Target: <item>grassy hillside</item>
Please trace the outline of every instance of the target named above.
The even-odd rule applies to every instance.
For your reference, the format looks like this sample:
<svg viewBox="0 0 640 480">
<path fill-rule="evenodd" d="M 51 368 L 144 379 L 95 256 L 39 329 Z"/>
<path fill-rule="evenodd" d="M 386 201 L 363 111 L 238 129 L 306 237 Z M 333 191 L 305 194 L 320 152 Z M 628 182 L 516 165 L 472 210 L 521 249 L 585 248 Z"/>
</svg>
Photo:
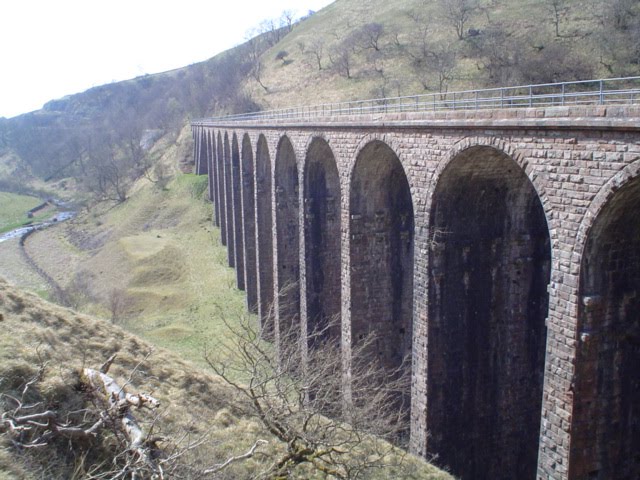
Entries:
<svg viewBox="0 0 640 480">
<path fill-rule="evenodd" d="M 159 399 L 162 406 L 159 417 L 140 409 L 133 413 L 143 428 L 163 437 L 160 447 L 184 452 L 178 461 L 189 468 L 182 470 L 182 478 L 210 478 L 243 479 L 254 478 L 269 465 L 282 446 L 253 419 L 247 416 L 239 409 L 243 400 L 218 378 L 204 372 L 175 354 L 159 348 L 103 320 L 90 317 L 50 304 L 33 295 L 23 293 L 0 280 L 0 322 L 4 331 L 0 338 L 0 411 L 10 417 L 17 403 L 8 396 L 23 399 L 24 404 L 37 404 L 29 413 L 49 409 L 58 412 L 63 419 L 67 412 L 77 412 L 69 416 L 70 422 L 81 421 L 83 408 L 91 408 L 87 398 L 78 387 L 78 371 L 84 367 L 98 368 L 110 356 L 116 352 L 117 357 L 109 374 L 130 393 L 148 392 Z M 0 424 L 0 479 L 86 478 L 89 470 L 102 462 L 105 469 L 109 469 L 112 444 L 108 438 L 83 446 L 67 440 L 53 442 L 47 447 L 20 449 L 11 443 L 6 425 Z M 400 467 L 382 468 L 370 478 L 391 478 L 395 477 L 446 480 L 451 477 L 418 459 L 406 457 Z M 198 470 L 220 463 L 233 456 L 246 452 L 257 439 L 266 439 L 267 444 L 261 448 L 261 454 L 233 464 L 219 475 L 199 476 Z M 293 478 L 320 478 L 304 468 Z"/>
<path fill-rule="evenodd" d="M 629 75 L 640 73 L 640 4 L 624 0 L 606 2 L 595 0 L 552 1 L 544 0 L 469 0 L 455 2 L 451 0 L 338 0 L 302 23 L 262 56 L 263 70 L 261 80 L 266 90 L 249 78 L 246 86 L 260 105 L 268 108 L 430 92 Z M 460 38 L 453 25 L 461 14 L 454 9 L 460 5 L 469 7 Z M 345 75 L 344 58 L 349 62 L 349 78 Z M 276 57 L 282 51 L 287 53 L 284 62 Z"/>
<path fill-rule="evenodd" d="M 4 413 L 11 403 L 6 394 L 19 395 L 26 382 L 35 377 L 39 367 L 47 362 L 43 377 L 32 390 L 31 401 L 43 401 L 49 408 L 66 409 L 78 408 L 84 403 L 81 392 L 75 391 L 76 371 L 84 366 L 99 367 L 112 353 L 119 353 L 111 373 L 123 386 L 129 377 L 129 391 L 153 392 L 165 406 L 157 427 L 163 434 L 176 439 L 188 432 L 195 438 L 207 434 L 207 442 L 189 458 L 196 466 L 200 460 L 214 463 L 229 451 L 239 451 L 252 442 L 259 429 L 247 419 L 236 418 L 233 413 L 233 396 L 229 389 L 216 378 L 201 372 L 172 354 L 157 348 L 130 334 L 101 320 L 81 315 L 45 302 L 32 295 L 21 292 L 0 281 L 0 318 L 4 335 L 0 336 L 0 406 Z M 6 435 L 0 435 L 0 478 L 71 478 L 73 470 L 82 460 L 81 452 L 55 451 L 47 449 L 19 451 L 11 447 Z M 148 428 L 152 418 L 141 413 L 141 417 Z"/>
<path fill-rule="evenodd" d="M 160 163 L 165 163 L 175 177 L 164 189 L 142 178 L 134 187 L 128 201 L 115 206 L 106 203 L 81 212 L 78 218 L 33 235 L 26 243 L 26 252 L 47 275 L 53 279 L 64 295 L 59 300 L 77 309 L 109 319 L 155 343 L 172 349 L 192 361 L 201 363 L 205 344 L 218 338 L 223 317 L 241 317 L 245 310 L 244 294 L 235 288 L 235 271 L 225 266 L 226 250 L 220 245 L 219 232 L 211 226 L 212 207 L 205 199 L 207 176 L 183 175 L 177 173 L 177 160 L 191 148 L 189 129 L 175 142 L 157 144 Z M 3 264 L 0 273 L 19 281 L 23 264 Z M 10 245 L 0 245 L 0 254 L 15 255 Z M 41 292 L 41 286 L 26 282 L 25 286 Z"/>
<path fill-rule="evenodd" d="M 39 205 L 41 200 L 32 196 L 22 195 L 5 192 L 0 192 L 0 234 L 23 225 L 31 220 L 27 216 L 27 211 Z"/>
</svg>

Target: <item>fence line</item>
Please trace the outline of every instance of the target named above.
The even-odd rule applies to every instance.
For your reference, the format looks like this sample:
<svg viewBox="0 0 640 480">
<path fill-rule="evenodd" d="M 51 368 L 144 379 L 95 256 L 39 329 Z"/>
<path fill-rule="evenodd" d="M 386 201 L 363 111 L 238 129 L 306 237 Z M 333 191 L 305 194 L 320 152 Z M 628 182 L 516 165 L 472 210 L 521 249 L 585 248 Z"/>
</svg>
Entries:
<svg viewBox="0 0 640 480">
<path fill-rule="evenodd" d="M 640 76 L 630 77 L 602 79 L 544 84 L 506 87 L 384 98 L 371 99 L 356 101 L 321 104 L 206 118 L 193 121 L 192 126 L 217 121 L 286 120 L 308 120 L 325 117 L 333 117 L 347 115 L 433 111 L 467 110 L 585 105 L 627 105 L 640 104 Z"/>
</svg>

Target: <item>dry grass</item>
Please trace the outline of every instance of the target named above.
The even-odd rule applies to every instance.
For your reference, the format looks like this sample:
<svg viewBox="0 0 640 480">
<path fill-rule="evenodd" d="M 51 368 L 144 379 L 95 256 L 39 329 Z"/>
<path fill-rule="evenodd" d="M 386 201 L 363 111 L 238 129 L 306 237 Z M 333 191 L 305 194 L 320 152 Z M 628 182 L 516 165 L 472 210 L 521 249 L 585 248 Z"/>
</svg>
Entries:
<svg viewBox="0 0 640 480">
<path fill-rule="evenodd" d="M 85 316 L 45 302 L 33 295 L 20 292 L 1 281 L 0 286 L 0 311 L 3 333 L 0 339 L 0 392 L 14 391 L 31 378 L 41 363 L 49 362 L 45 375 L 39 386 L 39 393 L 47 404 L 61 409 L 70 408 L 78 403 L 78 393 L 73 390 L 75 371 L 84 366 L 98 366 L 113 353 L 119 354 L 111 373 L 123 384 L 137 365 L 136 373 L 131 380 L 130 390 L 151 392 L 160 399 L 164 407 L 159 426 L 166 435 L 176 438 L 187 431 L 192 439 L 208 436 L 207 442 L 195 453 L 209 456 L 205 460 L 215 463 L 230 451 L 237 453 L 251 444 L 254 437 L 263 434 L 251 420 L 235 417 L 233 407 L 235 400 L 233 394 L 218 378 L 204 373 L 169 352 L 158 349 L 121 329 L 101 320 Z M 4 470 L 9 477 L 19 475 L 20 469 L 42 471 L 43 465 L 35 465 L 28 455 L 23 458 L 7 454 L 8 445 L 4 444 L 0 456 L 0 473 Z M 227 428 L 234 428 L 234 437 L 228 436 Z M 224 448 L 217 449 L 224 442 Z"/>
<path fill-rule="evenodd" d="M 270 442 L 263 450 L 265 454 L 234 464 L 220 478 L 254 478 L 270 461 L 270 455 L 282 447 L 253 419 L 242 416 L 236 408 L 241 399 L 217 377 L 203 372 L 192 364 L 163 349 L 156 347 L 112 324 L 48 303 L 34 295 L 19 291 L 0 280 L 0 324 L 4 332 L 0 339 L 0 393 L 14 393 L 35 375 L 39 365 L 48 361 L 44 376 L 38 385 L 37 399 L 60 411 L 82 407 L 85 398 L 74 387 L 78 370 L 84 366 L 97 367 L 112 354 L 117 353 L 117 359 L 109 372 L 122 385 L 128 382 L 128 391 L 152 393 L 163 405 L 160 420 L 136 412 L 142 424 L 148 428 L 153 420 L 156 430 L 169 439 L 185 438 L 184 442 L 205 441 L 184 458 L 195 468 L 221 463 L 227 458 L 244 452 L 260 437 Z M 68 453 L 41 451 L 35 455 L 15 450 L 0 436 L 0 478 L 69 478 L 78 460 Z M 415 458 L 407 458 L 409 478 L 447 480 L 449 476 Z M 395 469 L 379 470 L 380 478 L 393 478 Z M 313 473 L 303 469 L 303 478 L 316 478 Z"/>
<path fill-rule="evenodd" d="M 296 26 L 292 32 L 262 56 L 263 64 L 262 82 L 269 88 L 266 92 L 252 79 L 247 79 L 247 88 L 264 108 L 278 108 L 381 97 L 384 88 L 385 97 L 426 93 L 412 71 L 411 59 L 406 51 L 417 48 L 418 36 L 408 12 L 419 12 L 427 19 L 429 44 L 447 44 L 459 49 L 464 42 L 458 40 L 454 30 L 443 18 L 438 1 L 412 0 L 338 0 Z M 473 14 L 465 28 L 484 30 L 491 23 L 500 23 L 516 38 L 527 38 L 531 46 L 544 47 L 556 41 L 550 14 L 543 1 L 535 0 L 501 1 L 481 0 L 482 9 Z M 381 40 L 382 54 L 376 64 L 384 73 L 375 73 L 369 56 L 371 51 L 359 51 L 353 55 L 351 80 L 344 78 L 331 68 L 328 52 L 335 47 L 356 28 L 373 21 L 384 25 L 385 33 Z M 591 0 L 578 0 L 566 3 L 571 7 L 563 18 L 563 31 L 575 36 L 574 40 L 568 39 L 576 55 L 588 58 L 593 56 L 595 38 L 591 35 L 600 20 Z M 484 73 L 478 66 L 478 59 L 467 56 L 461 47 L 462 53 L 458 60 L 454 78 L 449 87 L 450 91 L 486 87 Z M 309 46 L 316 39 L 324 40 L 323 69 L 318 71 L 315 58 L 309 50 Z M 602 66 L 592 59 L 597 76 L 610 76 Z M 289 52 L 286 65 L 275 57 L 282 50 Z M 300 43 L 305 43 L 305 52 L 301 50 Z M 400 45 L 395 44 L 395 32 Z M 429 92 L 436 91 L 434 83 Z"/>
<path fill-rule="evenodd" d="M 136 185 L 128 201 L 114 208 L 95 208 L 72 221 L 34 235 L 27 243 L 27 250 L 35 260 L 60 286 L 69 291 L 73 306 L 84 312 L 106 318 L 112 318 L 109 300 L 115 290 L 121 291 L 125 298 L 117 323 L 124 327 L 201 365 L 206 343 L 219 340 L 223 317 L 236 318 L 245 313 L 245 296 L 235 288 L 235 271 L 226 266 L 226 251 L 219 241 L 219 230 L 211 225 L 212 206 L 203 196 L 207 178 L 180 174 L 171 182 L 166 190 L 160 190 L 144 179 Z M 177 164 L 176 158 L 186 155 L 190 147 L 190 131 L 187 126 L 175 143 L 161 141 L 156 148 L 159 161 L 169 165 Z M 0 265 L 0 273 L 29 288 L 34 288 L 34 282 L 22 284 L 21 264 L 16 263 L 13 269 Z"/>
</svg>

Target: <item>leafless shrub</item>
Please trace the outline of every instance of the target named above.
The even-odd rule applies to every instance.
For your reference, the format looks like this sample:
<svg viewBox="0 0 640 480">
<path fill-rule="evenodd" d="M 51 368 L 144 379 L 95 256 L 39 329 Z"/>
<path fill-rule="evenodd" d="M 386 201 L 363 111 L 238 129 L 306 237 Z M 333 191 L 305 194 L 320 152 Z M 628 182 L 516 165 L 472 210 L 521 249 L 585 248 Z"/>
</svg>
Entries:
<svg viewBox="0 0 640 480">
<path fill-rule="evenodd" d="M 459 40 L 463 39 L 466 32 L 466 25 L 474 13 L 478 10 L 479 6 L 478 0 L 439 0 L 439 2 L 443 18 L 447 22 L 455 29 L 456 35 Z"/>
<path fill-rule="evenodd" d="M 324 57 L 324 40 L 320 37 L 315 37 L 310 43 L 307 48 L 307 51 L 311 53 L 315 59 L 319 71 L 322 70 L 322 60 Z"/>
<path fill-rule="evenodd" d="M 232 456 L 212 466 L 210 458 L 202 458 L 201 448 L 209 443 L 209 430 L 204 427 L 205 434 L 194 435 L 189 431 L 170 434 L 162 430 L 163 416 L 159 411 L 160 404 L 156 397 L 143 393 L 129 393 L 132 381 L 142 363 L 137 364 L 123 383 L 118 382 L 107 373 L 115 358 L 113 354 L 100 368 L 80 368 L 73 377 L 67 376 L 58 382 L 56 398 L 49 398 L 44 392 L 51 394 L 51 378 L 45 379 L 45 372 L 54 367 L 45 361 L 35 368 L 22 363 L 22 370 L 15 373 L 11 379 L 0 377 L 0 439 L 6 447 L 25 461 L 31 471 L 38 471 L 42 478 L 124 479 L 150 479 L 159 480 L 173 478 L 191 479 L 214 478 L 225 478 L 225 469 L 234 463 L 251 458 L 266 441 L 259 439 L 244 453 Z"/>
<path fill-rule="evenodd" d="M 230 334 L 228 343 L 216 346 L 215 353 L 207 353 L 206 359 L 212 369 L 237 391 L 243 400 L 237 405 L 246 415 L 257 418 L 277 439 L 285 448 L 278 453 L 272 453 L 270 465 L 258 478 L 288 478 L 301 468 L 309 468 L 328 476 L 341 479 L 364 478 L 374 470 L 387 467 L 391 461 L 402 465 L 403 455 L 391 456 L 397 449 L 379 438 L 397 441 L 406 432 L 408 407 L 400 401 L 408 390 L 408 380 L 402 367 L 393 371 L 385 370 L 368 354 L 375 339 L 372 335 L 352 347 L 349 375 L 345 377 L 340 339 L 326 333 L 336 329 L 335 323 L 312 332 L 304 339 L 300 337 L 299 325 L 279 334 L 279 353 L 270 344 L 263 341 L 257 330 L 246 319 L 236 329 L 227 324 Z"/>
<path fill-rule="evenodd" d="M 131 297 L 127 294 L 126 290 L 119 288 L 114 288 L 109 293 L 107 297 L 107 304 L 111 317 L 112 323 L 117 323 L 121 321 L 132 303 Z"/>
</svg>

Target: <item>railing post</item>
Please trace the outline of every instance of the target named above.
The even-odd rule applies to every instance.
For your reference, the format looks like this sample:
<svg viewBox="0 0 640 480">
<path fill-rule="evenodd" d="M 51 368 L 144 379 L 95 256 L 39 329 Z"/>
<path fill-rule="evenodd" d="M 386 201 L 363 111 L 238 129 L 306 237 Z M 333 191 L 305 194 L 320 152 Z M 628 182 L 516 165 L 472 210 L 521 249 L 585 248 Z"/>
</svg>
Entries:
<svg viewBox="0 0 640 480">
<path fill-rule="evenodd" d="M 561 105 L 564 106 L 565 104 L 565 83 L 562 83 L 561 94 Z"/>
<path fill-rule="evenodd" d="M 529 107 L 532 107 L 533 94 L 532 91 L 532 87 L 530 84 L 529 89 Z"/>
<path fill-rule="evenodd" d="M 603 80 L 600 80 L 599 83 L 599 104 L 602 105 L 604 104 L 604 97 L 603 84 Z"/>
<path fill-rule="evenodd" d="M 477 111 L 478 107 L 478 92 L 476 89 L 475 96 L 475 108 Z"/>
<path fill-rule="evenodd" d="M 501 101 L 500 104 L 501 108 L 504 108 L 504 90 L 502 87 L 500 90 L 500 97 Z"/>
</svg>

